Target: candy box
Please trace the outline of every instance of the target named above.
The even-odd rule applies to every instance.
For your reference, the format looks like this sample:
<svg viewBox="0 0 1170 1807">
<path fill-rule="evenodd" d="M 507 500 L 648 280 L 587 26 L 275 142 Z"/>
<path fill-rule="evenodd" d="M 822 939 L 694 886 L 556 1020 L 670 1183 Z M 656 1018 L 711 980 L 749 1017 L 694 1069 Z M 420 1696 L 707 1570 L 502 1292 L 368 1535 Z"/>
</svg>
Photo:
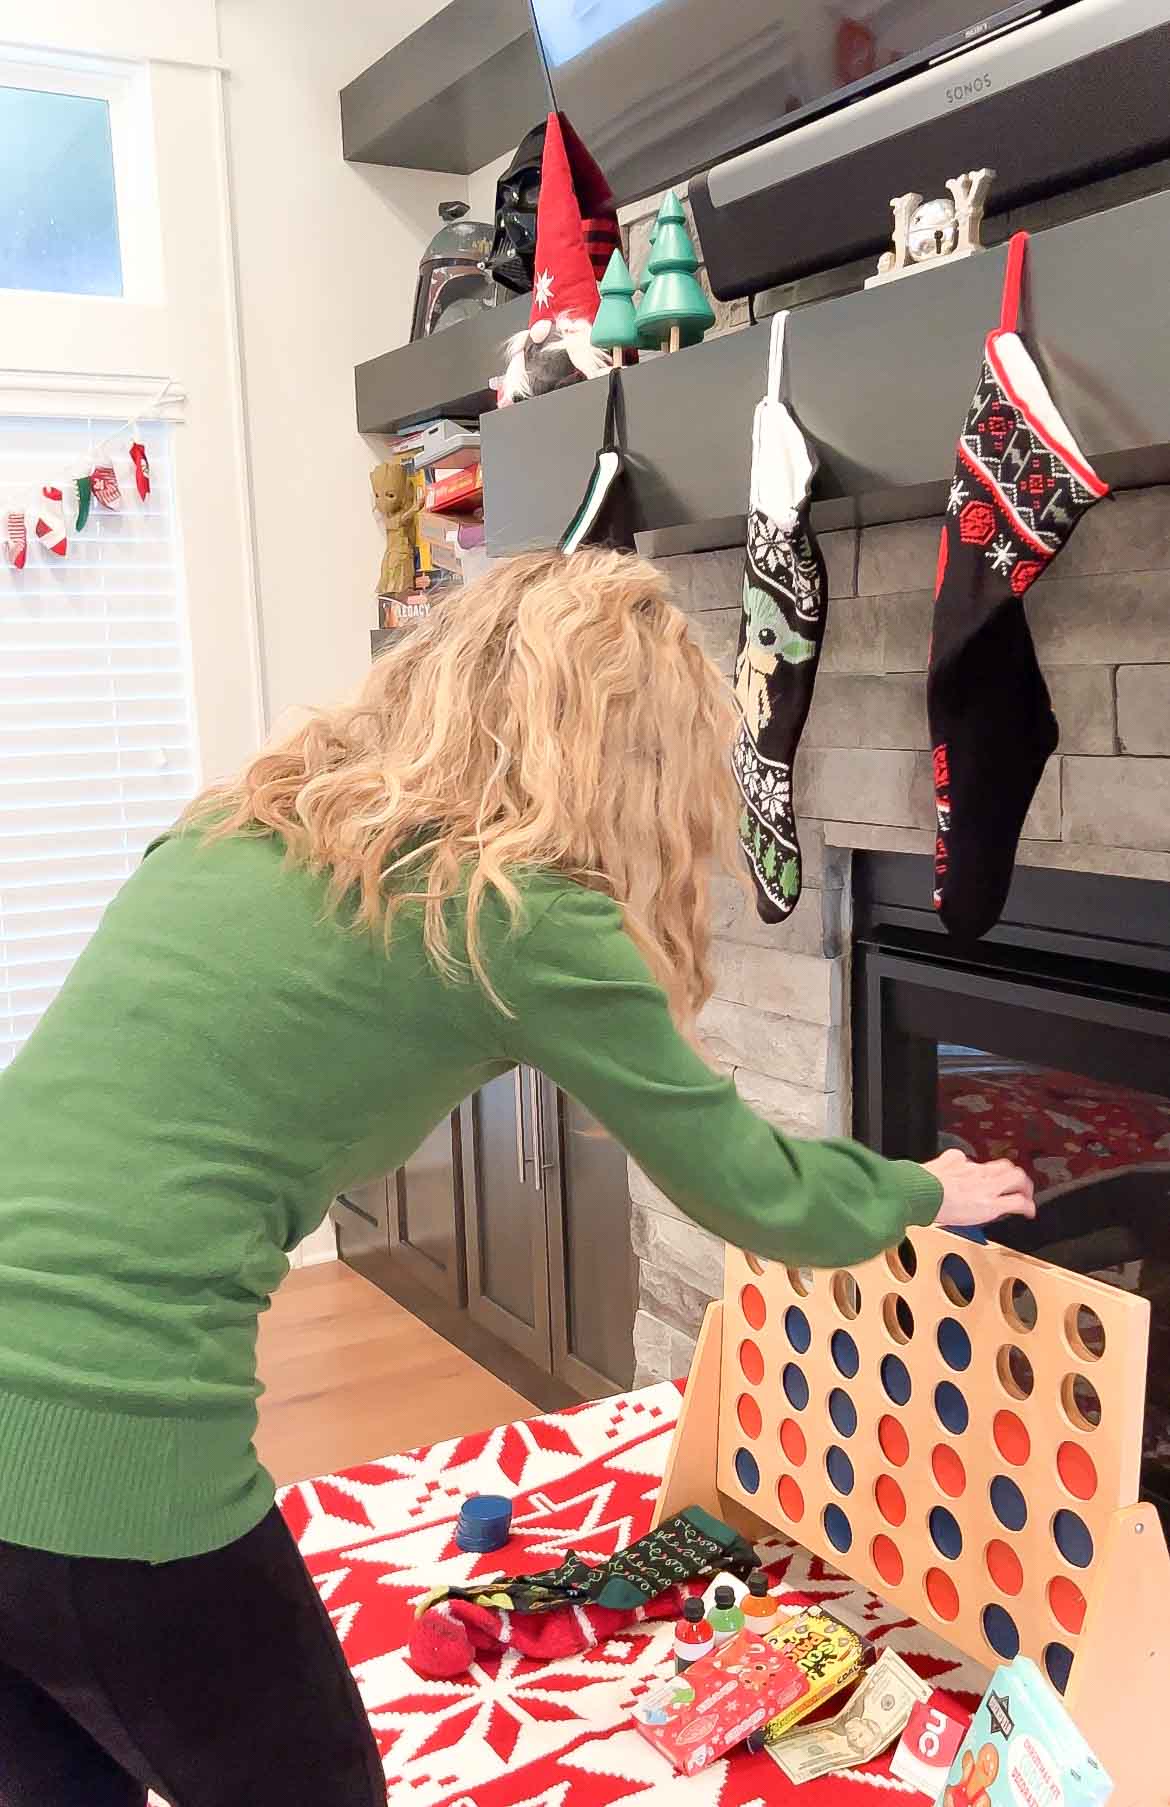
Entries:
<svg viewBox="0 0 1170 1807">
<path fill-rule="evenodd" d="M 957 1752 L 966 1734 L 971 1716 L 936 1689 L 927 1702 L 916 1702 L 890 1764 L 890 1775 L 908 1783 L 932 1802 L 937 1801 Z"/>
<path fill-rule="evenodd" d="M 1033 1662 L 1017 1657 L 1012 1663 L 998 1668 L 955 1758 L 938 1807 L 1103 1807 L 1114 1785 L 1089 1748 L 1061 1702 Z"/>
<path fill-rule="evenodd" d="M 766 1725 L 775 1716 L 808 1695 L 809 1685 L 805 1673 L 790 1657 L 763 1638 L 745 1630 L 680 1674 L 651 1691 L 633 1710 L 637 1730 L 684 1775 L 694 1775 Z"/>
<path fill-rule="evenodd" d="M 784 1705 L 766 1725 L 766 1741 L 771 1744 L 834 1695 L 852 1683 L 877 1654 L 865 1638 L 818 1608 L 807 1608 L 791 1616 L 765 1634 L 767 1641 L 792 1661 L 800 1672 L 804 1682 L 801 1692 Z"/>
</svg>

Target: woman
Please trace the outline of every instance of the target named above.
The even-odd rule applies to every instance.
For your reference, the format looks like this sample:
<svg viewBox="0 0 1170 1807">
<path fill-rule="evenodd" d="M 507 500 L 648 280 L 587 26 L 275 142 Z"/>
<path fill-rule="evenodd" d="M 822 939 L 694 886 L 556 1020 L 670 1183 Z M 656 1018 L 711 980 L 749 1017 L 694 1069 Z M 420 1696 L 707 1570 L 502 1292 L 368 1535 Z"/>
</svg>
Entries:
<svg viewBox="0 0 1170 1807">
<path fill-rule="evenodd" d="M 363 1807 L 383 1800 L 382 1772 L 355 1688 L 254 1453 L 256 1323 L 296 1246 L 343 1186 L 400 1164 L 464 1095 L 523 1060 L 540 1068 L 587 1106 L 693 1220 L 766 1258 L 824 1265 L 860 1261 L 898 1240 L 909 1224 L 968 1225 L 1032 1208 L 1029 1181 L 1009 1164 L 888 1162 L 851 1143 L 792 1143 L 755 1116 L 687 1041 L 710 990 L 708 869 L 735 858 L 731 698 L 649 564 L 613 553 L 535 556 L 499 567 L 378 662 L 356 704 L 325 713 L 195 804 L 125 886 L 33 1037 L 0 1081 L 0 1797 L 3 1807 L 141 1807 L 148 1784 L 178 1807 Z"/>
</svg>

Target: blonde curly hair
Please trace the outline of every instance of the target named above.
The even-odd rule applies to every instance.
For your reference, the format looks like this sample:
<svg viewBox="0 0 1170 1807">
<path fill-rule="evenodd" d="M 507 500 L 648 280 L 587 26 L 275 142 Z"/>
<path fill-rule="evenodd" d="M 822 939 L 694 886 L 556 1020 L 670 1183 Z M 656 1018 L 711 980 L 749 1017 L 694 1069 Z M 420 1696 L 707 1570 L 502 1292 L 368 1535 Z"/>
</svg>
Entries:
<svg viewBox="0 0 1170 1807">
<path fill-rule="evenodd" d="M 328 875 L 331 906 L 352 898 L 356 921 L 391 936 L 396 912 L 408 901 L 425 903 L 425 944 L 438 970 L 455 977 L 461 969 L 451 950 L 445 904 L 467 883 L 467 958 L 475 976 L 503 1009 L 484 964 L 477 917 L 489 887 L 499 894 L 516 920 L 520 904 L 515 874 L 548 868 L 613 898 L 684 1031 L 711 993 L 709 888 L 713 870 L 738 868 L 735 832 L 738 808 L 729 757 L 737 718 L 730 689 L 670 601 L 666 576 L 650 562 L 610 550 L 533 554 L 501 563 L 435 611 L 374 664 L 355 701 L 316 713 L 291 736 L 257 756 L 236 779 L 203 792 L 183 818 L 214 838 L 237 833 L 276 833 L 293 861 Z"/>
</svg>

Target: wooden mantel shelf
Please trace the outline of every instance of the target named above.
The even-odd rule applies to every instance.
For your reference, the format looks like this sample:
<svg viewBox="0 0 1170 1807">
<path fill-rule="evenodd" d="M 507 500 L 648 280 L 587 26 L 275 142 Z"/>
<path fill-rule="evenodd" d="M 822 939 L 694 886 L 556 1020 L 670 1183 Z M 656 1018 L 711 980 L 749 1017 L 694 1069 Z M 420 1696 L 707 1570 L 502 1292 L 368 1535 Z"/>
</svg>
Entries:
<svg viewBox="0 0 1170 1807">
<path fill-rule="evenodd" d="M 815 303 L 796 311 L 789 326 L 790 389 L 794 408 L 820 454 L 814 520 L 822 529 L 937 512 L 977 373 L 985 332 L 997 323 L 1005 252 L 1001 249 L 882 288 Z M 1170 291 L 1170 192 L 1163 192 L 1032 236 L 1023 328 L 1070 426 L 1103 476 L 1117 487 L 1170 480 L 1170 350 L 1166 296 Z M 748 485 L 751 416 L 764 382 L 769 329 L 767 321 L 625 372 L 626 440 L 634 481 L 637 524 L 658 552 L 740 542 Z M 497 555 L 556 545 L 583 492 L 601 434 L 606 385 L 595 381 L 488 415 L 482 421 L 489 551 Z"/>
</svg>

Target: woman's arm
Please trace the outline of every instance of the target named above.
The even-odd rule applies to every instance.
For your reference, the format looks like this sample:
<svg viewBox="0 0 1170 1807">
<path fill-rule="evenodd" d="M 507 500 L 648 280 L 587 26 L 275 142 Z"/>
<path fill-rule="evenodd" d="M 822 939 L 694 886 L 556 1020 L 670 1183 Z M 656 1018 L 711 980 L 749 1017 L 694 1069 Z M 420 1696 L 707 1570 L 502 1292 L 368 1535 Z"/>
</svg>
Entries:
<svg viewBox="0 0 1170 1807">
<path fill-rule="evenodd" d="M 731 1081 L 713 1072 L 675 1030 L 662 992 L 624 928 L 617 904 L 598 894 L 576 886 L 559 894 L 511 948 L 501 989 L 515 1017 L 501 1025 L 507 1055 L 538 1067 L 596 1116 L 664 1192 L 693 1220 L 739 1247 L 793 1265 L 835 1266 L 857 1263 L 898 1242 L 909 1224 L 928 1225 L 940 1214 L 947 1171 L 936 1178 L 915 1162 L 887 1160 L 848 1140 L 813 1142 L 785 1138 L 740 1100 Z M 992 1196 L 1012 1190 L 1002 1174 L 999 1183 L 964 1189 L 960 1222 L 978 1222 L 1026 1205 L 1021 1194 L 993 1209 Z"/>
</svg>

